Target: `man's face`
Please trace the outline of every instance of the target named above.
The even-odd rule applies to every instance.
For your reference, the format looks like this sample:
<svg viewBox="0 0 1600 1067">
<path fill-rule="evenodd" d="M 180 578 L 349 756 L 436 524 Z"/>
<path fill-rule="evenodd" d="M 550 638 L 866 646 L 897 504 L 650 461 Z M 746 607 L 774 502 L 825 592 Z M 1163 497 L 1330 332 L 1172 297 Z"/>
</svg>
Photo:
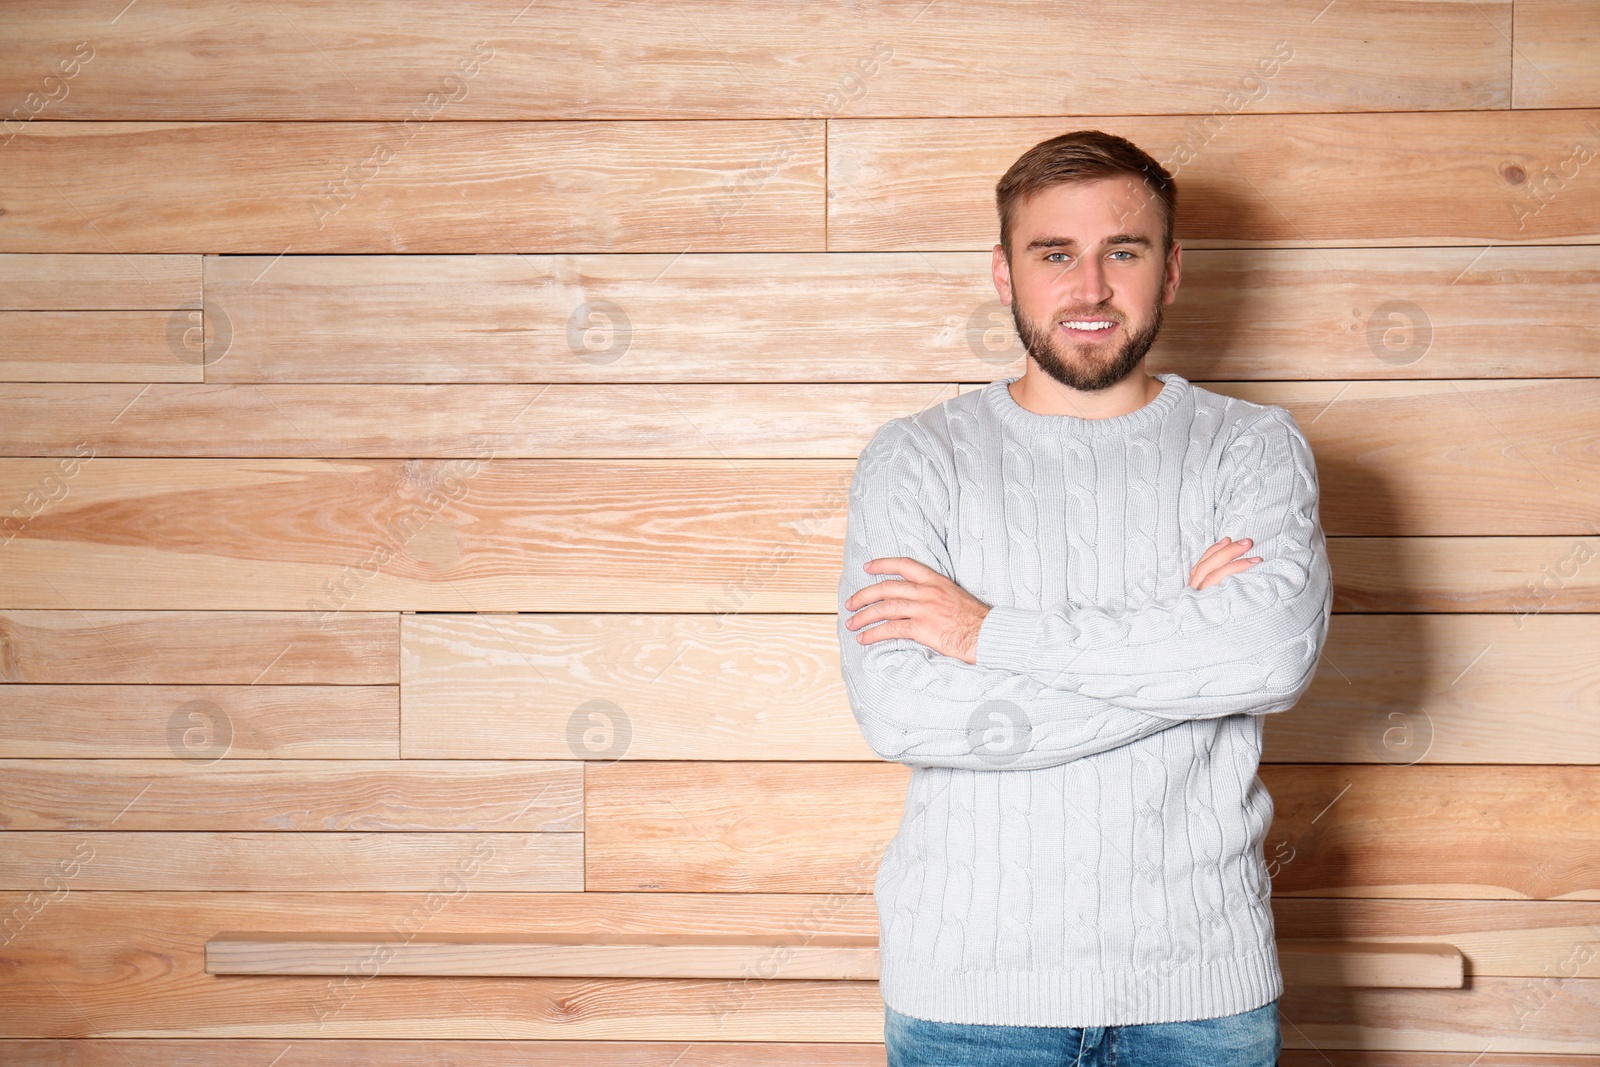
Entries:
<svg viewBox="0 0 1600 1067">
<path fill-rule="evenodd" d="M 1000 245 L 993 250 L 994 282 L 1003 302 L 1010 305 L 1018 333 L 1030 355 L 1050 377 L 1078 391 L 1101 391 L 1127 378 L 1139 365 L 1159 333 L 1162 305 L 1174 301 L 1180 270 L 1180 251 L 1175 241 L 1171 252 L 1163 257 L 1161 207 L 1142 180 L 1132 175 L 1048 187 L 1019 203 L 1010 232 L 1013 260 L 1008 264 Z"/>
</svg>

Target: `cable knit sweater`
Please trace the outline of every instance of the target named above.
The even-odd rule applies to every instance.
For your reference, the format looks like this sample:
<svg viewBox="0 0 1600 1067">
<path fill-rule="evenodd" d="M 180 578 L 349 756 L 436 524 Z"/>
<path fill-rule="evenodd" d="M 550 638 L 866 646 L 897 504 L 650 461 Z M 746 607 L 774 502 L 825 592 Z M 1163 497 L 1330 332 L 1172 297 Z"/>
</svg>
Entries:
<svg viewBox="0 0 1600 1067">
<path fill-rule="evenodd" d="M 877 873 L 882 998 L 900 1013 L 941 1022 L 1085 1027 L 1178 1021 L 1234 1014 L 1267 1004 L 1282 993 L 1263 844 L 1274 806 L 1257 773 L 1265 714 L 1289 709 L 1309 685 L 1325 638 L 1332 596 L 1313 457 L 1293 418 L 1281 408 L 1232 399 L 1163 373 L 1161 393 L 1135 412 L 1099 420 L 1031 412 L 1014 402 L 1005 379 L 880 427 L 861 454 L 851 486 L 838 621 L 842 672 L 855 718 L 878 755 L 913 767 L 902 820 Z M 903 637 L 860 645 L 843 602 L 861 588 L 895 576 L 864 572 L 865 561 L 894 555 L 918 559 L 992 607 L 979 630 L 975 666 Z M 1188 574 L 1205 549 L 1224 536 L 1252 538 L 1261 562 L 1201 592 L 1188 586 Z"/>
</svg>

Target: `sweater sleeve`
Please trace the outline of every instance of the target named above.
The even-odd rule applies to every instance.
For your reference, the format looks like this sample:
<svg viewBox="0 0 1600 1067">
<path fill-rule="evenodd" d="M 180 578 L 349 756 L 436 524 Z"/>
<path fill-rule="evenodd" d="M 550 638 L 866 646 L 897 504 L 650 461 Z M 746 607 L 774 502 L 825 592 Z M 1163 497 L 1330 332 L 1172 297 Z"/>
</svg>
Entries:
<svg viewBox="0 0 1600 1067">
<path fill-rule="evenodd" d="M 1213 529 L 1207 531 L 1207 545 L 1225 536 L 1254 539 L 1250 553 L 1263 561 L 1202 591 L 1185 584 L 1179 593 L 1116 611 L 1089 605 L 1039 611 L 996 606 L 980 627 L 976 658 L 979 666 L 1021 672 L 1037 681 L 1161 717 L 1192 719 L 1277 712 L 1291 708 L 1309 686 L 1326 637 L 1332 599 L 1331 575 L 1318 510 L 1317 476 L 1310 448 L 1291 415 L 1282 408 L 1273 407 L 1235 435 L 1219 459 Z M 1183 565 L 1185 577 L 1198 559 Z"/>
<path fill-rule="evenodd" d="M 844 624 L 854 613 L 843 605 L 859 589 L 898 576 L 864 572 L 863 565 L 874 558 L 901 556 L 913 558 L 953 580 L 953 568 L 944 533 L 944 517 L 949 514 L 948 488 L 933 458 L 916 446 L 922 434 L 902 420 L 893 420 L 881 427 L 860 455 L 850 490 L 838 619 L 841 670 L 852 710 L 870 747 L 883 758 L 913 766 L 993 770 L 1032 770 L 1061 764 L 1132 742 L 1175 725 L 1174 720 L 1115 705 L 1082 693 L 1054 689 L 1021 673 L 984 668 L 940 653 L 910 638 L 895 638 L 863 644 L 856 638 L 874 627 L 851 632 Z"/>
</svg>

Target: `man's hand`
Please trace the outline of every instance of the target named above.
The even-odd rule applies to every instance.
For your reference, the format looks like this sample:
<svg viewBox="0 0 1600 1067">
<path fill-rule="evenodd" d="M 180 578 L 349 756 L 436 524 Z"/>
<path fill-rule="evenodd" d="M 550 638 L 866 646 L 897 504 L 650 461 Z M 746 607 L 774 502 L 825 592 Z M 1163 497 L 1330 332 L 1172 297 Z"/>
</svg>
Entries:
<svg viewBox="0 0 1600 1067">
<path fill-rule="evenodd" d="M 1237 558 L 1253 544 L 1248 537 L 1234 542 L 1230 537 L 1224 537 L 1209 548 L 1191 571 L 1189 585 L 1198 591 L 1219 584 L 1225 576 L 1241 572 L 1262 561 L 1261 557 Z"/>
<path fill-rule="evenodd" d="M 859 590 L 845 602 L 845 608 L 855 613 L 845 622 L 851 631 L 885 619 L 856 636 L 861 644 L 896 638 L 910 638 L 942 654 L 975 665 L 978 631 L 990 608 L 943 575 L 910 557 L 885 557 L 869 561 L 863 568 L 870 573 L 895 573 L 906 581 L 883 581 Z"/>
</svg>

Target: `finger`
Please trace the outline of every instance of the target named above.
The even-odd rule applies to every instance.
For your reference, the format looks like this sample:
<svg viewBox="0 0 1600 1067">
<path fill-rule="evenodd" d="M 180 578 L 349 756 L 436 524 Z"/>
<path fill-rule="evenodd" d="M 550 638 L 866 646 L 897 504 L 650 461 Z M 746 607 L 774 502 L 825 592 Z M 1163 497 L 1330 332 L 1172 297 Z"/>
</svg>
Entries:
<svg viewBox="0 0 1600 1067">
<path fill-rule="evenodd" d="M 896 579 L 892 579 L 864 587 L 852 595 L 844 604 L 847 609 L 852 610 L 893 597 L 906 598 L 918 595 L 916 586 L 912 583 Z"/>
<path fill-rule="evenodd" d="M 1248 538 L 1237 541 L 1226 540 L 1215 545 L 1204 553 L 1196 564 L 1194 569 L 1204 572 L 1222 562 L 1230 561 L 1249 549 L 1252 544 Z"/>
<path fill-rule="evenodd" d="M 1236 556 L 1240 553 L 1247 550 L 1253 544 L 1249 538 L 1240 539 L 1236 541 L 1230 538 L 1224 538 L 1207 549 L 1200 559 L 1202 563 L 1208 559 L 1232 556 Z"/>
<path fill-rule="evenodd" d="M 916 560 L 909 557 L 883 557 L 869 561 L 864 565 L 864 569 L 872 573 L 890 572 L 899 574 L 912 581 L 925 581 L 932 577 L 942 577 L 938 572 Z"/>
<path fill-rule="evenodd" d="M 1198 589 L 1208 587 L 1207 579 L 1215 572 L 1239 562 L 1238 558 L 1229 558 L 1245 551 L 1245 542 L 1236 542 L 1227 550 L 1223 550 L 1202 560 L 1191 572 L 1190 585 Z M 1260 562 L 1260 557 L 1253 557 L 1256 562 Z"/>
<path fill-rule="evenodd" d="M 916 605 L 912 601 L 896 598 L 891 598 L 878 601 L 860 609 L 846 621 L 847 628 L 854 630 L 878 621 L 887 620 L 908 619 L 913 617 Z"/>
<path fill-rule="evenodd" d="M 1204 589 L 1219 584 L 1225 577 L 1242 572 L 1262 561 L 1260 557 L 1246 557 L 1223 565 L 1209 572 L 1195 588 Z"/>
<path fill-rule="evenodd" d="M 870 644 L 877 641 L 901 638 L 918 639 L 915 635 L 915 622 L 910 619 L 891 619 L 857 633 L 858 644 Z"/>
</svg>

